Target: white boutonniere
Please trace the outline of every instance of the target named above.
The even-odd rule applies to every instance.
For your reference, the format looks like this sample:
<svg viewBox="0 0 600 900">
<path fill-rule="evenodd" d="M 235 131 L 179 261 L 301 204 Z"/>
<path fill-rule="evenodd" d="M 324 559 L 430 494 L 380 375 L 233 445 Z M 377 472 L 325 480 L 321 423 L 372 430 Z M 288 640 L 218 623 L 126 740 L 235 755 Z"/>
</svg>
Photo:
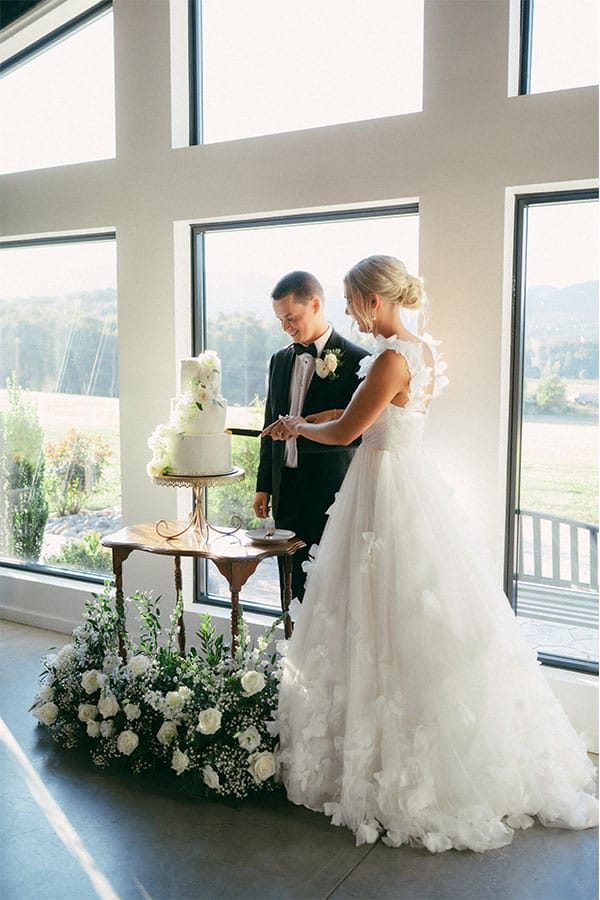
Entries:
<svg viewBox="0 0 600 900">
<path fill-rule="evenodd" d="M 316 374 L 321 378 L 328 378 L 332 381 L 339 376 L 339 369 L 342 364 L 343 351 L 339 349 L 327 350 L 323 358 L 315 359 L 316 365 Z"/>
</svg>

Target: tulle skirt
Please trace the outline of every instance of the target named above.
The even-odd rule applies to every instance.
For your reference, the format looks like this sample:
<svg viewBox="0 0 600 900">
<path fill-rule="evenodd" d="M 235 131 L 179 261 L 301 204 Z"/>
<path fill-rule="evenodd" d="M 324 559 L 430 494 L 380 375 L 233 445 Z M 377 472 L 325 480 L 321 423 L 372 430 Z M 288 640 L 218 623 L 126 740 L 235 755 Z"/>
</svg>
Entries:
<svg viewBox="0 0 600 900">
<path fill-rule="evenodd" d="M 390 847 L 409 842 L 436 852 L 451 848 L 481 851 L 509 844 L 515 829 L 528 827 L 536 816 L 544 825 L 578 829 L 597 825 L 598 809 L 594 794 L 595 770 L 582 743 L 548 685 L 533 654 L 525 644 L 506 597 L 498 587 L 489 556 L 458 509 L 450 491 L 419 448 L 383 451 L 363 443 L 357 452 L 330 514 L 285 659 L 278 714 L 280 772 L 290 800 L 331 816 L 332 824 L 348 826 L 355 834 L 357 844 L 382 838 Z"/>
</svg>

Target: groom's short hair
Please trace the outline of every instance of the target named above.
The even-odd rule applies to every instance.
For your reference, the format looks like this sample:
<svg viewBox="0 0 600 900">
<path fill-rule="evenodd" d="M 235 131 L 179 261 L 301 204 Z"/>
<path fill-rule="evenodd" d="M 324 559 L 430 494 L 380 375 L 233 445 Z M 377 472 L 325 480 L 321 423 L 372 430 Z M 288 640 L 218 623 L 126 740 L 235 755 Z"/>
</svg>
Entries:
<svg viewBox="0 0 600 900">
<path fill-rule="evenodd" d="M 275 286 L 271 294 L 272 300 L 280 300 L 289 295 L 292 294 L 298 302 L 307 303 L 313 296 L 317 296 L 324 304 L 324 291 L 322 285 L 315 276 L 308 272 L 304 271 L 294 271 L 282 277 Z"/>
</svg>

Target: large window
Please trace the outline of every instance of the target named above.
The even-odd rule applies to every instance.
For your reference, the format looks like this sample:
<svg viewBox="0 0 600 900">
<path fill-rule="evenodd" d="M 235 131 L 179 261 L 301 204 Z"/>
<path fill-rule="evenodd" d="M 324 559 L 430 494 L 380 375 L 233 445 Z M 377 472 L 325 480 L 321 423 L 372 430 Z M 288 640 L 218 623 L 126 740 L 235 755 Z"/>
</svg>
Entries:
<svg viewBox="0 0 600 900">
<path fill-rule="evenodd" d="M 598 0 L 521 0 L 521 82 L 520 93 L 538 93 L 579 87 L 598 83 Z"/>
<path fill-rule="evenodd" d="M 507 585 L 526 636 L 544 660 L 568 666 L 598 669 L 598 400 L 598 193 L 584 192 L 520 197 L 517 206 L 515 343 L 513 368 L 514 390 L 509 528 L 511 551 L 507 575 Z"/>
<path fill-rule="evenodd" d="M 358 343 L 362 339 L 344 314 L 343 275 L 359 259 L 376 252 L 400 255 L 411 271 L 418 271 L 418 215 L 416 206 L 409 206 L 323 216 L 299 216 L 294 218 L 196 227 L 194 231 L 197 296 L 196 352 L 205 348 L 217 350 L 223 365 L 223 393 L 228 401 L 228 424 L 233 430 L 234 463 L 246 469 L 245 481 L 222 489 L 215 487 L 208 489 L 208 518 L 215 525 L 226 526 L 234 514 L 240 517 L 247 528 L 258 524 L 252 511 L 259 449 L 258 432 L 262 425 L 268 366 L 271 353 L 290 342 L 273 314 L 270 294 L 279 277 L 292 270 L 303 269 L 313 272 L 324 285 L 327 316 L 334 327 Z M 275 611 L 280 607 L 275 560 L 265 561 L 244 588 L 244 602 Z M 200 589 L 215 599 L 229 597 L 228 587 L 211 565 L 200 570 Z M 416 331 L 420 324 L 415 313 L 407 314 L 407 324 Z"/>
<path fill-rule="evenodd" d="M 101 3 L 91 11 L 0 66 L 0 121 L 11 126 L 4 127 L 0 144 L 0 172 L 6 173 L 115 157 L 115 124 L 113 18 L 111 3 Z"/>
<path fill-rule="evenodd" d="M 195 0 L 195 46 L 193 52 L 197 78 L 195 104 L 194 141 L 207 143 L 420 111 L 422 107 L 423 0 L 372 0 L 368 4 L 358 0 L 305 0 L 301 3 L 283 3 L 278 0 L 254 0 L 245 4 L 232 0 Z"/>
<path fill-rule="evenodd" d="M 76 240 L 37 241 L 0 244 L 1 289 L 0 298 L 0 555 L 3 563 L 95 577 L 111 572 L 110 555 L 100 545 L 101 536 L 119 528 L 121 511 L 117 335 L 116 252 L 114 234 Z"/>
</svg>

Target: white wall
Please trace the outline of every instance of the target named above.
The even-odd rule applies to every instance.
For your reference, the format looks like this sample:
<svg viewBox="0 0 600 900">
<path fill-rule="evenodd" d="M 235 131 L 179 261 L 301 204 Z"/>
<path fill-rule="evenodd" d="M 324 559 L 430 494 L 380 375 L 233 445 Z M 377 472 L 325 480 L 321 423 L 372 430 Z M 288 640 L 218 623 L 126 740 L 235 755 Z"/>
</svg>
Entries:
<svg viewBox="0 0 600 900">
<path fill-rule="evenodd" d="M 180 86 L 182 66 L 171 60 L 171 45 L 183 49 L 180 24 L 186 0 L 148 0 L 115 0 L 117 159 L 3 176 L 1 235 L 16 237 L 115 227 L 117 234 L 122 458 L 124 522 L 143 522 L 176 515 L 176 492 L 152 486 L 145 473 L 146 439 L 175 390 L 177 362 L 190 348 L 189 240 L 185 223 L 215 218 L 419 198 L 421 263 L 431 303 L 430 330 L 443 340 L 452 384 L 432 416 L 430 436 L 443 468 L 496 556 L 500 581 L 503 542 L 507 435 L 510 284 L 511 193 L 523 187 L 597 184 L 598 90 L 587 88 L 523 97 L 509 96 L 508 46 L 515 35 L 509 0 L 425 0 L 424 109 L 422 113 L 198 147 L 172 147 L 182 142 L 184 103 L 170 104 L 171 80 Z M 43 579 L 28 579 L 5 570 L 0 576 L 0 606 L 8 616 L 51 626 L 58 607 L 57 627 L 81 609 L 71 599 L 55 605 L 56 590 Z M 172 579 L 169 563 L 137 554 L 125 564 L 125 590 L 150 589 L 169 595 Z"/>
</svg>

